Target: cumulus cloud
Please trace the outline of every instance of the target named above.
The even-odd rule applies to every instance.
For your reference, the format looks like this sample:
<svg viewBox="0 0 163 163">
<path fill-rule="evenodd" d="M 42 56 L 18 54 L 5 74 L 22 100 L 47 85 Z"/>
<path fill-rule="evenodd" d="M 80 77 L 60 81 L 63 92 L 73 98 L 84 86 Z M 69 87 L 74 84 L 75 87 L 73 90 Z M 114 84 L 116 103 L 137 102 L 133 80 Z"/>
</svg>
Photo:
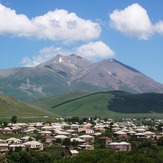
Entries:
<svg viewBox="0 0 163 163">
<path fill-rule="evenodd" d="M 163 34 L 163 21 L 159 21 L 159 22 L 155 24 L 154 29 L 156 33 L 158 33 Z"/>
<path fill-rule="evenodd" d="M 133 5 L 129 6 L 123 10 L 116 10 L 112 12 L 109 16 L 110 18 L 110 25 L 118 31 L 128 36 L 132 36 L 136 37 L 140 39 L 146 40 L 152 35 L 154 31 L 154 27 L 150 20 L 146 10 L 138 4 L 137 3 L 135 4 L 131 4 Z"/>
<path fill-rule="evenodd" d="M 29 19 L 24 15 L 23 14 L 17 15 L 15 11 L 5 7 L 6 6 L 4 6 L 0 4 L 0 34 L 10 33 L 14 35 L 23 36 L 28 36 L 30 35 L 36 30 L 35 27 Z"/>
<path fill-rule="evenodd" d="M 79 17 L 74 13 L 68 13 L 68 11 L 62 9 L 60 10 L 57 9 L 53 11 L 49 11 L 49 12 L 41 16 L 38 16 L 34 18 L 30 19 L 25 15 L 23 14 L 17 14 L 16 11 L 6 7 L 1 4 L 0 5 L 0 34 L 10 34 L 18 36 L 35 36 L 36 38 L 43 39 L 55 40 L 68 41 L 77 41 L 79 40 L 86 41 L 98 38 L 101 32 L 101 28 L 99 24 L 90 20 L 86 20 Z"/>
<path fill-rule="evenodd" d="M 100 58 L 100 59 L 102 58 L 106 58 L 110 57 L 108 58 L 114 57 L 115 54 L 113 50 L 107 45 L 103 42 L 102 41 L 99 41 L 95 42 L 91 42 L 87 44 L 81 46 L 77 48 L 76 49 L 76 54 L 77 54 L 86 58 L 91 59 L 89 60 L 94 60 L 94 59 L 96 60 Z"/>
<path fill-rule="evenodd" d="M 69 13 L 65 10 L 54 10 L 56 11 L 51 11 L 46 14 L 45 15 L 34 18 L 32 21 L 37 27 L 39 29 L 37 35 L 41 38 L 46 38 L 53 40 L 53 39 L 62 40 L 74 41 L 79 40 L 90 40 L 99 37 L 99 35 L 101 31 L 100 25 L 89 20 L 85 20 L 79 17 L 74 13 Z"/>
<path fill-rule="evenodd" d="M 112 58 L 115 56 L 115 52 L 107 45 L 101 41 L 96 41 L 98 42 L 91 42 L 72 49 L 67 49 L 59 47 L 57 47 L 53 46 L 44 48 L 39 51 L 39 54 L 30 58 L 31 57 L 24 57 L 22 60 L 22 65 L 26 66 L 27 67 L 33 67 L 39 64 L 47 61 L 54 57 L 58 54 L 67 55 L 74 53 L 74 54 L 79 55 L 83 57 L 93 61 L 96 60 L 108 58 Z"/>
</svg>

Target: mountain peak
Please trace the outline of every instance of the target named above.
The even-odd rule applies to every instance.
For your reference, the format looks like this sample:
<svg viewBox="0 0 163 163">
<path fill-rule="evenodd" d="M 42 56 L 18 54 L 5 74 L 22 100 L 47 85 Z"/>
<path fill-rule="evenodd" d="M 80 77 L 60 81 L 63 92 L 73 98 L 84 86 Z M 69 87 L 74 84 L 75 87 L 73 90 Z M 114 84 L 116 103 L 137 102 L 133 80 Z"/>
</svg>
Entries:
<svg viewBox="0 0 163 163">
<path fill-rule="evenodd" d="M 83 62 L 88 63 L 86 64 L 91 63 L 90 61 L 82 57 L 75 54 L 65 55 L 57 54 L 57 55 L 48 61 L 44 63 L 42 63 L 39 65 L 37 66 L 40 67 L 47 65 L 59 64 L 63 63 L 61 64 L 66 64 L 70 63 L 75 65 L 77 64 L 81 65 L 80 62 L 83 64 Z"/>
</svg>

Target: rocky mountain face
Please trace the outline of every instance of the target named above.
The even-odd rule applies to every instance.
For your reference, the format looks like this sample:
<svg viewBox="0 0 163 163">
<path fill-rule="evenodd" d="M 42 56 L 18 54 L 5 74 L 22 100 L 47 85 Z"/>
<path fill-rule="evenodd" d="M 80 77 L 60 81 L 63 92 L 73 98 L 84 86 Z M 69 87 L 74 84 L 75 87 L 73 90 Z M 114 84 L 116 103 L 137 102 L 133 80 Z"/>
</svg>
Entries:
<svg viewBox="0 0 163 163">
<path fill-rule="evenodd" d="M 124 64 L 112 59 L 108 59 L 94 63 L 74 54 L 66 56 L 58 55 L 47 62 L 41 64 L 35 67 L 30 67 L 26 68 L 24 67 L 20 68 L 16 68 L 4 70 L 0 70 L 0 93 L 1 93 L 19 98 L 19 99 L 28 100 L 35 98 L 39 98 L 62 93 L 67 92 L 74 89 L 82 89 L 94 91 L 115 90 L 122 90 L 130 92 L 137 92 L 141 93 L 148 92 L 163 92 L 163 85 L 157 82 L 146 76 L 140 72 Z"/>
</svg>

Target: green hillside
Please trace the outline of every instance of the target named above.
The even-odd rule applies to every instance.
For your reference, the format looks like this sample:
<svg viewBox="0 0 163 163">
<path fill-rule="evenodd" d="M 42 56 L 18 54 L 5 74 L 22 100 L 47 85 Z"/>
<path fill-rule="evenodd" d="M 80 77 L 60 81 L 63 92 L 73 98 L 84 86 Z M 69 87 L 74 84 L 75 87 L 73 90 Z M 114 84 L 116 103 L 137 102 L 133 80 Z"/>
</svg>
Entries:
<svg viewBox="0 0 163 163">
<path fill-rule="evenodd" d="M 54 114 L 51 113 L 47 111 L 35 106 L 31 106 L 16 99 L 8 96 L 2 95 L 0 95 L 0 120 L 8 120 L 14 115 L 16 115 L 20 121 L 32 121 L 43 120 L 44 116 L 48 116 L 50 119 L 55 117 Z"/>
<path fill-rule="evenodd" d="M 155 93 L 134 94 L 122 92 L 120 91 L 118 92 L 113 92 L 114 96 L 114 98 L 110 101 L 109 101 L 108 105 L 108 109 L 109 109 L 116 112 L 125 113 L 148 113 L 152 112 L 163 113 L 163 94 Z"/>
<path fill-rule="evenodd" d="M 74 90 L 76 91 L 71 91 L 67 93 L 59 94 L 61 95 L 56 95 L 51 97 L 43 98 L 36 100 L 31 103 L 34 105 L 36 105 L 42 108 L 47 109 L 51 108 L 54 105 L 58 105 L 63 104 L 63 103 L 72 99 L 74 99 L 82 97 L 86 95 L 89 95 L 90 93 L 90 92 L 83 90 Z"/>
<path fill-rule="evenodd" d="M 103 118 L 107 117 L 111 118 L 134 117 L 132 118 L 140 117 L 138 118 L 147 117 L 153 117 L 158 118 L 163 116 L 163 94 L 152 93 L 140 94 L 133 94 L 125 92 L 119 91 L 112 91 L 108 92 L 101 92 L 89 94 L 87 93 L 80 94 L 82 93 L 76 92 L 76 94 L 72 92 L 68 94 L 64 94 L 59 96 L 55 96 L 48 99 L 48 98 L 38 102 L 39 101 L 35 102 L 35 104 L 39 103 L 39 107 L 41 105 L 49 111 L 61 116 L 65 117 L 70 116 L 76 116 L 83 117 L 94 116 L 98 116 Z"/>
</svg>

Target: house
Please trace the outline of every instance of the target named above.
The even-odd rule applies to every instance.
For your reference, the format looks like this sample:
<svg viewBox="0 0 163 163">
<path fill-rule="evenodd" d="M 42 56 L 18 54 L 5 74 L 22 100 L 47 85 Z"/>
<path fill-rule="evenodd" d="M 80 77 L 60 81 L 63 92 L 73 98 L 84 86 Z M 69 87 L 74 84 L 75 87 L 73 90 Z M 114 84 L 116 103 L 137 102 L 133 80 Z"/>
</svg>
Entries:
<svg viewBox="0 0 163 163">
<path fill-rule="evenodd" d="M 135 134 L 136 134 L 136 132 L 132 130 L 130 130 L 127 134 L 131 136 Z"/>
<path fill-rule="evenodd" d="M 84 124 L 83 128 L 87 129 L 91 129 L 92 128 L 92 124 L 91 123 L 88 123 Z"/>
<path fill-rule="evenodd" d="M 148 131 L 144 132 L 144 133 L 147 139 L 148 138 L 153 138 L 157 135 L 155 133 L 150 131 Z"/>
<path fill-rule="evenodd" d="M 84 143 L 85 141 L 85 140 L 78 138 L 71 138 L 70 141 L 73 142 Z"/>
<path fill-rule="evenodd" d="M 63 135 L 58 135 L 53 137 L 55 137 L 55 139 L 62 139 L 62 140 L 70 137 Z"/>
<path fill-rule="evenodd" d="M 71 129 L 78 129 L 80 126 L 77 124 L 72 124 L 71 127 Z"/>
<path fill-rule="evenodd" d="M 99 136 L 103 134 L 100 132 L 96 132 L 92 135 L 95 136 Z"/>
<path fill-rule="evenodd" d="M 143 133 L 137 133 L 133 135 L 137 138 L 145 138 L 145 134 Z"/>
<path fill-rule="evenodd" d="M 78 128 L 78 132 L 80 132 L 88 134 L 93 134 L 94 132 L 95 131 L 89 128 L 84 127 L 82 128 Z"/>
<path fill-rule="evenodd" d="M 15 123 L 17 124 L 12 124 L 12 128 L 19 131 L 24 131 L 28 126 L 28 124 L 26 123 Z"/>
<path fill-rule="evenodd" d="M 143 133 L 147 130 L 144 128 L 138 128 L 137 127 L 136 132 L 141 133 Z"/>
<path fill-rule="evenodd" d="M 40 129 L 42 130 L 47 131 L 53 131 L 54 130 L 53 126 L 44 126 Z"/>
<path fill-rule="evenodd" d="M 38 131 L 35 127 L 29 127 L 23 131 L 21 132 L 27 134 L 32 134 Z"/>
<path fill-rule="evenodd" d="M 71 134 L 69 132 L 63 131 L 56 131 L 56 134 L 60 135 L 64 135 L 69 136 Z"/>
<path fill-rule="evenodd" d="M 43 126 L 43 122 L 38 122 L 33 126 L 36 127 L 37 129 L 41 129 Z"/>
<path fill-rule="evenodd" d="M 9 150 L 9 146 L 8 143 L 0 143 L 0 152 L 7 152 Z"/>
<path fill-rule="evenodd" d="M 24 145 L 26 149 L 37 150 L 43 150 L 43 144 L 39 142 L 35 141 L 29 141 L 22 144 Z"/>
<path fill-rule="evenodd" d="M 4 134 L 12 134 L 12 129 L 8 128 L 10 127 L 5 127 L 2 131 L 1 129 L 1 133 Z"/>
<path fill-rule="evenodd" d="M 126 142 L 118 142 L 120 143 L 116 142 L 113 142 L 111 143 L 107 146 L 110 146 L 108 147 L 116 151 L 131 151 L 131 144 Z"/>
<path fill-rule="evenodd" d="M 39 131 L 38 134 L 38 135 L 43 136 L 48 136 L 52 135 L 52 132 L 50 131 L 45 131 L 47 130 L 43 131 Z"/>
<path fill-rule="evenodd" d="M 72 155 L 72 157 L 77 155 L 79 152 L 76 150 L 71 150 L 69 151 L 70 155 L 71 157 Z"/>
<path fill-rule="evenodd" d="M 82 135 L 78 137 L 86 141 L 87 142 L 94 142 L 94 136 L 88 135 Z"/>
<path fill-rule="evenodd" d="M 72 129 L 65 130 L 69 133 L 75 133 L 76 131 Z"/>
<path fill-rule="evenodd" d="M 49 135 L 47 136 L 45 136 L 41 139 L 44 139 L 42 140 L 48 143 L 52 142 L 54 139 L 54 137 Z"/>
<path fill-rule="evenodd" d="M 81 144 L 83 145 L 79 145 L 79 149 L 80 148 L 84 150 L 94 150 L 94 146 L 93 145 L 85 144 Z"/>
<path fill-rule="evenodd" d="M 24 150 L 25 148 L 26 147 L 22 144 L 10 144 L 9 147 L 9 152 L 10 150 L 14 151 L 19 148 L 20 149 Z"/>
<path fill-rule="evenodd" d="M 23 142 L 21 143 L 24 143 L 30 140 L 30 139 L 35 140 L 35 138 L 28 136 L 26 136 L 19 139 Z"/>
<path fill-rule="evenodd" d="M 122 131 L 116 131 L 118 132 L 114 132 L 114 136 L 119 140 L 124 141 L 128 139 L 128 137 L 126 133 Z"/>
<path fill-rule="evenodd" d="M 100 142 L 106 145 L 106 146 L 110 145 L 108 144 L 112 142 L 112 139 L 106 136 L 101 137 L 99 138 Z"/>
<path fill-rule="evenodd" d="M 54 130 L 62 130 L 62 125 L 58 123 L 52 123 L 51 126 L 52 126 Z"/>
<path fill-rule="evenodd" d="M 106 125 L 99 124 L 97 125 L 95 125 L 94 128 L 96 131 L 105 132 L 106 131 L 105 126 Z"/>
<path fill-rule="evenodd" d="M 8 144 L 21 144 L 23 142 L 21 140 L 13 137 L 12 137 L 8 139 L 6 139 L 6 140 Z"/>
</svg>

